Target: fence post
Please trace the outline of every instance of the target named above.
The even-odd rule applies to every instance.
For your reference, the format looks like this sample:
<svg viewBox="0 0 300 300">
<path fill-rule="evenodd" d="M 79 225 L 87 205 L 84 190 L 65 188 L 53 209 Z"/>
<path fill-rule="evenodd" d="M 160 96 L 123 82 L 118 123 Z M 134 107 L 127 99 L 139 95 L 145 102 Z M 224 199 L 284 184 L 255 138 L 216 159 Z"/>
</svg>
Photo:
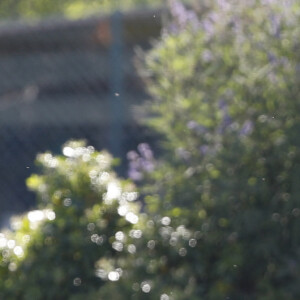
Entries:
<svg viewBox="0 0 300 300">
<path fill-rule="evenodd" d="M 109 107 L 110 111 L 110 121 L 109 142 L 110 150 L 115 157 L 120 157 L 122 153 L 123 137 L 122 132 L 124 121 L 124 106 L 123 83 L 124 78 L 123 69 L 122 59 L 123 45 L 122 22 L 122 16 L 121 12 L 117 11 L 111 16 L 110 26 L 111 30 L 110 60 L 110 103 Z"/>
</svg>

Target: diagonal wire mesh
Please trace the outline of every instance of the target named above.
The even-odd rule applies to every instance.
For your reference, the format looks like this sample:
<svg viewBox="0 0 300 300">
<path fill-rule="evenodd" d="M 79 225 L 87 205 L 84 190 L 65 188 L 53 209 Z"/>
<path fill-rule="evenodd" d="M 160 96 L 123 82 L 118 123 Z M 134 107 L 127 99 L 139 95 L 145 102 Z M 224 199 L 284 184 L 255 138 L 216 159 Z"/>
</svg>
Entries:
<svg viewBox="0 0 300 300">
<path fill-rule="evenodd" d="M 162 11 L 142 11 L 124 14 L 116 13 L 109 17 L 93 18 L 75 21 L 57 20 L 44 21 L 36 24 L 11 24 L 0 28 L 0 184 L 0 223 L 3 223 L 7 214 L 26 210 L 34 204 L 34 196 L 27 191 L 24 180 L 35 170 L 34 161 L 36 154 L 48 150 L 58 153 L 62 144 L 69 139 L 85 139 L 99 149 L 106 148 L 115 155 L 124 159 L 127 151 L 146 138 L 145 133 L 137 123 L 132 113 L 132 107 L 142 102 L 146 97 L 144 87 L 136 72 L 133 62 L 135 54 L 134 47 L 138 46 L 145 49 L 149 47 L 151 39 L 159 35 L 161 24 L 159 16 Z M 119 169 L 121 175 L 125 168 L 125 162 Z"/>
</svg>

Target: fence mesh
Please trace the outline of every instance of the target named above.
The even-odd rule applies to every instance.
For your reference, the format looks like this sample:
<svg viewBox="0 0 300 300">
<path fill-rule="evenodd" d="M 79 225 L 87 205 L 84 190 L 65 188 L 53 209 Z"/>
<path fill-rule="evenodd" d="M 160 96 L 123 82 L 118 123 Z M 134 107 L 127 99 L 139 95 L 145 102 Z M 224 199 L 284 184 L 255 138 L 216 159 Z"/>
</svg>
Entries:
<svg viewBox="0 0 300 300">
<path fill-rule="evenodd" d="M 25 187 L 25 179 L 35 170 L 34 161 L 37 153 L 49 150 L 55 153 L 60 153 L 62 144 L 69 139 L 84 139 L 99 149 L 105 148 L 123 160 L 123 164 L 119 171 L 124 174 L 126 166 L 124 159 L 127 151 L 133 148 L 140 142 L 147 138 L 143 129 L 136 121 L 132 112 L 132 107 L 146 99 L 145 89 L 134 68 L 135 47 L 148 48 L 151 40 L 159 35 L 161 25 L 158 11 L 146 11 L 125 14 L 116 13 L 111 16 L 74 21 L 58 20 L 45 21 L 34 24 L 25 24 L 11 23 L 4 27 L 0 27 L 0 144 L 0 223 L 3 223 L 7 215 L 27 209 L 34 204 L 34 196 Z"/>
</svg>

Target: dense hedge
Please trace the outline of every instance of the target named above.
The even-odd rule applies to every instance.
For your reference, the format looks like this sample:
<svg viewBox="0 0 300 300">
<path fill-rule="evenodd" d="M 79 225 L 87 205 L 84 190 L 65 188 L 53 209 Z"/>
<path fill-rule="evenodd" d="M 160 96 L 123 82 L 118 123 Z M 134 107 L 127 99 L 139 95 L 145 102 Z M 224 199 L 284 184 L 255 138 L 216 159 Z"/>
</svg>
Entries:
<svg viewBox="0 0 300 300">
<path fill-rule="evenodd" d="M 300 256 L 299 207 L 300 144 L 299 131 L 299 86 L 300 6 L 295 2 L 283 3 L 279 1 L 220 1 L 212 2 L 202 9 L 201 18 L 197 18 L 196 12 L 188 11 L 174 0 L 173 5 L 174 21 L 157 45 L 146 57 L 146 71 L 149 77 L 150 90 L 155 99 L 148 107 L 152 113 L 149 123 L 160 133 L 164 134 L 164 146 L 167 151 L 163 163 L 151 177 L 154 182 L 152 194 L 147 199 L 149 212 L 154 218 L 167 216 L 172 220 L 170 225 L 161 227 L 158 235 L 163 246 L 168 241 L 168 265 L 172 280 L 171 289 L 181 287 L 182 294 L 175 299 L 223 299 L 227 296 L 231 299 L 294 299 L 300 297 L 298 264 Z M 190 232 L 183 236 L 185 247 L 177 241 L 180 225 Z M 160 278 L 155 274 L 158 282 L 166 276 L 162 273 Z M 163 248 L 161 255 L 167 252 Z M 174 256 L 177 250 L 180 255 Z"/>
</svg>

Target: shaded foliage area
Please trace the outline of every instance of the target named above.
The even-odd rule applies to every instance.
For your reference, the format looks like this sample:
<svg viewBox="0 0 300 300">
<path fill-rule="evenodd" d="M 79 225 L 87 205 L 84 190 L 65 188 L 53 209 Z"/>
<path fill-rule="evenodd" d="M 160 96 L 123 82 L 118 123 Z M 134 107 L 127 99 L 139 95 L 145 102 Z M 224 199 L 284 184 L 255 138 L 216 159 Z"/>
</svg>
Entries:
<svg viewBox="0 0 300 300">
<path fill-rule="evenodd" d="M 147 199 L 149 214 L 155 218 L 167 216 L 173 221 L 159 230 L 160 242 L 168 245 L 168 265 L 172 280 L 170 291 L 179 287 L 187 290 L 174 298 L 181 299 L 219 299 L 226 296 L 232 299 L 293 299 L 299 297 L 299 272 L 297 266 L 299 262 L 299 139 L 297 135 L 299 128 L 299 56 L 296 50 L 299 46 L 299 5 L 293 2 L 289 5 L 274 1 L 266 3 L 259 2 L 237 3 L 222 1 L 215 5 L 211 2 L 200 19 L 174 1 L 175 20 L 153 51 L 146 55 L 146 70 L 149 75 L 150 90 L 155 99 L 148 107 L 153 116 L 149 122 L 158 132 L 165 134 L 164 146 L 167 151 L 162 164 L 152 175 L 152 194 Z M 188 232 L 183 237 L 184 247 L 178 239 L 178 229 L 183 225 Z M 183 259 L 171 260 L 176 251 Z M 156 281 L 162 281 L 165 275 L 161 273 L 161 278 L 155 273 Z"/>
<path fill-rule="evenodd" d="M 40 156 L 44 175 L 31 177 L 27 184 L 41 196 L 44 216 L 56 219 L 43 221 L 36 229 L 30 227 L 30 215 L 22 219 L 16 230 L 0 236 L 1 274 L 6 280 L 0 283 L 0 293 L 7 299 L 19 299 L 18 287 L 24 286 L 24 299 L 41 299 L 49 290 L 58 299 L 93 299 L 97 298 L 128 299 L 194 300 L 243 299 L 296 299 L 300 297 L 299 280 L 300 239 L 299 230 L 300 205 L 299 200 L 300 159 L 299 144 L 299 52 L 299 4 L 292 2 L 285 4 L 275 1 L 255 1 L 244 3 L 221 1 L 204 3 L 200 19 L 197 10 L 186 10 L 179 2 L 171 1 L 173 21 L 165 30 L 161 39 L 145 57 L 141 72 L 148 82 L 149 90 L 154 99 L 147 105 L 148 125 L 161 134 L 164 153 L 157 161 L 146 143 L 139 146 L 138 152 L 131 151 L 128 155 L 130 162 L 129 175 L 139 184 L 143 210 L 133 201 L 137 196 L 130 182 L 119 182 L 101 158 L 106 155 L 76 144 L 67 145 L 64 149 L 64 157 Z M 114 185 L 102 181 L 102 176 L 113 179 Z M 23 234 L 30 236 L 28 243 Z"/>
<path fill-rule="evenodd" d="M 152 1 L 146 0 L 125 0 L 121 1 L 113 0 L 86 0 L 88 1 L 80 0 L 3 0 L 0 4 L 0 18 L 5 19 L 34 19 L 49 16 L 64 16 L 74 18 L 90 15 L 94 15 L 96 13 L 106 13 L 120 9 L 125 10 L 137 7 L 141 7 L 157 5 L 163 5 L 161 1 L 153 0 Z"/>
</svg>

